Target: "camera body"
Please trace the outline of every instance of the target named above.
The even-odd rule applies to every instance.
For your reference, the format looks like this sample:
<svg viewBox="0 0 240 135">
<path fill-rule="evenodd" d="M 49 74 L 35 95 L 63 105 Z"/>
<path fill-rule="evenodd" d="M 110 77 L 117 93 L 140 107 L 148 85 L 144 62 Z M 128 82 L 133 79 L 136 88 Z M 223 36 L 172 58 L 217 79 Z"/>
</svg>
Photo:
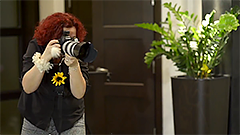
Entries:
<svg viewBox="0 0 240 135">
<path fill-rule="evenodd" d="M 62 53 L 66 53 L 71 56 L 81 60 L 81 61 L 90 63 L 94 61 L 95 60 L 97 55 L 97 51 L 91 43 L 92 42 L 80 42 L 77 40 L 70 37 L 69 34 L 71 32 L 67 31 L 63 31 L 63 33 L 62 37 L 58 40 L 60 45 L 61 45 L 62 51 Z"/>
</svg>

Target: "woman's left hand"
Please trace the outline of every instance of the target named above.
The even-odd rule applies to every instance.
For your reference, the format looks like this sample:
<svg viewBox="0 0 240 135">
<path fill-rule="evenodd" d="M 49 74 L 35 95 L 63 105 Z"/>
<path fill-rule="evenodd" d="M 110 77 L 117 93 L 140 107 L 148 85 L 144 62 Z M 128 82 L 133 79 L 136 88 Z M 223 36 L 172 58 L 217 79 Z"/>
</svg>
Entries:
<svg viewBox="0 0 240 135">
<path fill-rule="evenodd" d="M 69 55 L 65 53 L 65 57 L 64 61 L 67 66 L 72 67 L 77 67 L 78 65 L 78 59 L 74 57 L 70 56 Z"/>
</svg>

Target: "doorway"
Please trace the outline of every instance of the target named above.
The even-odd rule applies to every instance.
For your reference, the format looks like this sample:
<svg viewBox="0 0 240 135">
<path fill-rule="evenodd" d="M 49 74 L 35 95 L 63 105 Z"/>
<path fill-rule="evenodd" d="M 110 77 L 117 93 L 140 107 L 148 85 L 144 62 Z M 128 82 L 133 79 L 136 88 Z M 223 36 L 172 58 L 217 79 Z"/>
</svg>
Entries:
<svg viewBox="0 0 240 135">
<path fill-rule="evenodd" d="M 89 65 L 90 70 L 94 72 L 99 67 L 106 68 L 111 74 L 111 78 L 108 82 L 106 78 L 90 74 L 90 79 L 93 85 L 90 92 L 86 93 L 86 123 L 89 128 L 89 133 L 94 134 L 147 134 L 162 133 L 161 118 L 161 89 L 160 78 L 161 74 L 160 69 L 160 61 L 152 68 L 148 69 L 144 61 L 144 54 L 150 47 L 151 42 L 154 38 L 154 33 L 149 31 L 138 28 L 134 26 L 135 23 L 150 22 L 154 22 L 155 19 L 154 12 L 157 8 L 152 6 L 150 1 L 140 0 L 138 1 L 65 1 L 65 6 L 66 12 L 69 12 L 77 16 L 84 25 L 88 32 L 86 39 L 87 41 L 91 41 L 98 51 L 98 55 L 95 61 Z M 161 6 L 160 1 L 157 5 Z M 102 85 L 98 83 L 102 81 Z"/>
<path fill-rule="evenodd" d="M 22 122 L 22 118 L 17 108 L 18 99 L 22 90 L 21 85 L 19 80 L 21 71 L 22 63 L 22 58 L 23 54 L 26 50 L 28 43 L 32 37 L 36 23 L 38 22 L 39 13 L 38 6 L 38 0 L 27 0 L 23 1 L 15 0 L 6 1 L 0 1 L 0 15 L 1 19 L 0 26 L 1 31 L 0 34 L 0 48 L 1 53 L 0 60 L 0 81 L 1 79 L 0 86 L 0 106 L 1 110 L 0 115 L 1 120 L 0 123 L 0 134 L 19 134 L 21 129 Z"/>
</svg>

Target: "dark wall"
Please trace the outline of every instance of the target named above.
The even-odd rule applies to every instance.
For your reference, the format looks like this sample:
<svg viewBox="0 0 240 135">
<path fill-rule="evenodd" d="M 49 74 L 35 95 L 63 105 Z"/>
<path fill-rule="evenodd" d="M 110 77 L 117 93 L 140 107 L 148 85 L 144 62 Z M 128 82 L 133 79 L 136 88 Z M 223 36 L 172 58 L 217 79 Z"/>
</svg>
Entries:
<svg viewBox="0 0 240 135">
<path fill-rule="evenodd" d="M 202 0 L 202 4 L 203 8 L 202 6 L 203 10 L 202 8 L 203 17 L 206 16 L 204 15 L 209 13 L 214 9 L 216 10 L 215 19 L 218 19 L 222 13 L 226 12 L 225 11 L 230 9 L 232 5 L 232 0 Z"/>
<path fill-rule="evenodd" d="M 228 46 L 226 47 L 226 51 L 221 64 L 216 68 L 214 72 L 217 74 L 230 74 L 232 79 L 231 80 L 230 104 L 229 115 L 229 134 L 239 134 L 239 105 L 239 84 L 240 80 L 239 79 L 240 75 L 239 68 L 240 70 L 239 63 L 239 55 L 240 35 L 240 31 L 239 29 L 236 31 L 232 32 L 231 36 L 229 40 Z M 205 16 L 205 14 L 210 13 L 214 8 L 217 12 L 215 16 L 217 19 L 223 13 L 236 5 L 240 6 L 240 0 L 202 0 L 203 4 L 203 16 Z"/>
<path fill-rule="evenodd" d="M 240 97 L 239 93 L 240 89 L 239 87 L 240 81 L 240 69 L 239 65 L 240 61 L 239 57 L 240 47 L 240 28 L 237 30 L 239 31 L 233 32 L 232 37 L 232 45 L 230 49 L 229 50 L 231 58 L 231 65 L 230 69 L 232 77 L 231 88 L 230 114 L 229 129 L 229 133 L 232 134 L 240 134 L 240 128 L 239 130 L 240 124 L 239 126 L 240 119 L 239 114 L 240 116 L 239 107 Z M 232 0 L 232 5 L 238 5 L 240 8 L 240 0 Z M 238 17 L 238 18 L 240 22 L 240 17 Z"/>
</svg>

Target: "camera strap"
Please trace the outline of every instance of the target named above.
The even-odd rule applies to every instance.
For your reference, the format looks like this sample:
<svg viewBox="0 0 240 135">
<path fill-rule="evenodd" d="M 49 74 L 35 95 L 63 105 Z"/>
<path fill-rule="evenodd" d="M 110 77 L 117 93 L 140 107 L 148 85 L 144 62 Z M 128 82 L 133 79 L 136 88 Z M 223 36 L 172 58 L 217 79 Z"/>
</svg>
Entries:
<svg viewBox="0 0 240 135">
<path fill-rule="evenodd" d="M 58 103 L 57 108 L 58 106 L 57 110 L 58 108 L 59 118 L 59 129 L 61 132 L 62 126 L 62 104 L 64 89 L 64 85 L 63 85 L 56 87 L 56 91 L 58 95 Z"/>
<path fill-rule="evenodd" d="M 61 133 L 62 127 L 62 104 L 64 93 L 64 84 L 61 85 L 56 87 L 55 89 L 57 93 L 58 97 L 58 103 L 57 107 L 59 115 L 58 114 L 59 118 L 59 130 Z M 59 64 L 59 72 L 62 72 L 62 68 L 61 64 L 64 59 L 63 58 Z M 60 132 L 59 134 L 61 134 Z"/>
</svg>

